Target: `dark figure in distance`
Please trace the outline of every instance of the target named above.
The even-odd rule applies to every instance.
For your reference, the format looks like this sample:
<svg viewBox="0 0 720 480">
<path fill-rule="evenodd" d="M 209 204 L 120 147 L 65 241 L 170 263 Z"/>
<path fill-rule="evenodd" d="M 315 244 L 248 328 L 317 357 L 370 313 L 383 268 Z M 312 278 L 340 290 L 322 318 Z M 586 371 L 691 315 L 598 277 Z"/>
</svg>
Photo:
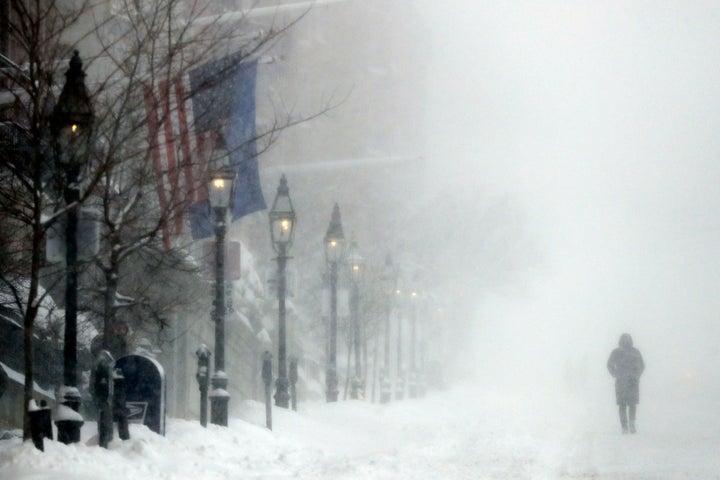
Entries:
<svg viewBox="0 0 720 480">
<path fill-rule="evenodd" d="M 616 402 L 619 408 L 619 415 L 623 433 L 635 433 L 636 408 L 639 401 L 639 379 L 645 367 L 641 353 L 633 345 L 632 337 L 625 333 L 620 336 L 619 347 L 613 350 L 608 360 L 607 365 L 609 372 L 615 379 Z"/>
</svg>

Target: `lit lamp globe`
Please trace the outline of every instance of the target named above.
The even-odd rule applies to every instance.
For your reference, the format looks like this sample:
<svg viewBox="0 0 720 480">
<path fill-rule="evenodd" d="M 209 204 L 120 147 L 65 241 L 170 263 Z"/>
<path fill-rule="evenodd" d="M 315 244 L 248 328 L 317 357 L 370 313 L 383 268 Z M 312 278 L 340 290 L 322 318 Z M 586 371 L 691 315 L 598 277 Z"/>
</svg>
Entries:
<svg viewBox="0 0 720 480">
<path fill-rule="evenodd" d="M 336 264 L 342 259 L 344 246 L 344 237 L 340 215 L 339 206 L 335 204 L 332 214 L 331 221 L 326 234 L 324 241 L 326 261 L 331 264 Z"/>
<path fill-rule="evenodd" d="M 214 173 L 211 177 L 208 188 L 208 197 L 211 207 L 215 209 L 226 210 L 230 207 L 234 188 L 235 176 L 235 171 L 231 168 L 225 168 Z"/>
<path fill-rule="evenodd" d="M 74 51 L 73 56 L 69 63 L 70 67 L 66 73 L 66 81 L 51 115 L 50 124 L 52 133 L 55 138 L 60 149 L 60 155 L 56 158 L 63 167 L 80 167 L 85 162 L 94 119 L 91 102 L 84 82 L 86 75 L 82 68 L 82 61 L 79 56 L 78 51 Z"/>
<path fill-rule="evenodd" d="M 348 265 L 350 266 L 352 277 L 355 282 L 357 282 L 361 279 L 364 269 L 364 258 L 360 253 L 356 242 L 353 240 L 350 247 L 350 251 L 347 258 Z"/>
<path fill-rule="evenodd" d="M 273 246 L 276 252 L 284 251 L 292 245 L 296 217 L 289 194 L 286 177 L 282 175 L 272 207 L 269 215 L 271 238 Z"/>
</svg>

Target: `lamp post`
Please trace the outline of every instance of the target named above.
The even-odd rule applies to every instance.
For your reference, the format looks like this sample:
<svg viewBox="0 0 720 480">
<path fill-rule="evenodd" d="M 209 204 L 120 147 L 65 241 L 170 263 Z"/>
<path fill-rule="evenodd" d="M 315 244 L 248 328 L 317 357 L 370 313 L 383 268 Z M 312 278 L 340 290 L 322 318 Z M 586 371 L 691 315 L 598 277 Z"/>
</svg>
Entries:
<svg viewBox="0 0 720 480">
<path fill-rule="evenodd" d="M 355 356 L 355 377 L 352 382 L 351 394 L 351 398 L 355 399 L 359 399 L 363 397 L 361 350 L 361 328 L 359 310 L 359 288 L 364 269 L 364 258 L 359 254 L 357 243 L 352 239 L 347 259 L 348 264 L 350 268 L 352 284 L 351 289 L 350 303 L 351 319 L 353 333 Z"/>
<path fill-rule="evenodd" d="M 272 245 L 277 254 L 278 269 L 277 274 L 277 287 L 279 314 L 278 337 L 278 377 L 276 381 L 275 406 L 288 408 L 290 399 L 287 366 L 286 335 L 286 308 L 285 304 L 286 290 L 286 274 L 287 252 L 292 243 L 296 216 L 289 195 L 289 190 L 286 178 L 283 173 L 269 216 Z"/>
<path fill-rule="evenodd" d="M 390 374 L 390 341 L 391 337 L 390 320 L 392 309 L 392 302 L 396 287 L 396 278 L 393 266 L 392 256 L 389 253 L 386 258 L 383 272 L 381 278 L 383 292 L 386 302 L 385 317 L 384 362 L 380 377 L 380 387 L 381 391 L 380 398 L 380 403 L 386 403 L 390 401 L 391 395 L 391 390 L 389 374 Z"/>
<path fill-rule="evenodd" d="M 337 294 L 338 264 L 342 260 L 344 243 L 344 236 L 342 228 L 339 206 L 335 204 L 333 210 L 330 223 L 324 239 L 325 255 L 330 275 L 331 298 L 330 299 L 330 325 L 328 359 L 326 374 L 326 398 L 327 402 L 336 402 L 338 397 L 338 385 L 336 355 L 337 355 Z"/>
<path fill-rule="evenodd" d="M 409 298 L 409 310 L 410 332 L 410 349 L 409 382 L 408 394 L 410 398 L 416 398 L 418 395 L 418 376 L 416 360 L 417 354 L 417 312 L 416 303 L 418 296 L 417 291 L 411 291 Z"/>
<path fill-rule="evenodd" d="M 227 390 L 228 378 L 225 372 L 224 337 L 224 325 L 226 309 L 225 303 L 224 258 L 226 226 L 227 215 L 231 209 L 234 190 L 235 170 L 229 166 L 218 171 L 212 176 L 208 190 L 208 199 L 214 213 L 215 223 L 216 249 L 215 276 L 215 297 L 213 313 L 215 326 L 215 355 L 214 370 L 211 380 L 212 391 L 209 395 L 211 406 L 211 423 L 222 426 L 228 426 L 228 407 L 230 396 Z M 223 146 L 222 139 L 218 145 L 218 150 L 221 150 Z"/>
<path fill-rule="evenodd" d="M 402 316 L 402 308 L 397 308 L 397 315 L 398 330 L 397 339 L 397 368 L 396 372 L 395 395 L 395 400 L 402 400 L 404 397 L 405 387 L 405 383 L 402 360 L 402 335 L 403 331 L 402 326 L 403 321 Z M 401 303 L 400 301 L 402 293 L 401 289 L 396 289 L 395 293 L 399 306 Z"/>
<path fill-rule="evenodd" d="M 94 117 L 90 100 L 85 84 L 85 77 L 78 51 L 74 51 L 66 74 L 66 81 L 51 115 L 50 124 L 53 141 L 55 161 L 65 174 L 64 198 L 67 208 L 65 232 L 66 250 L 66 270 L 63 381 L 59 394 L 61 404 L 69 408 L 63 409 L 56 422 L 58 429 L 58 440 L 66 444 L 80 442 L 80 428 L 84 422 L 78 411 L 81 399 L 77 384 L 77 241 L 78 207 L 80 196 L 79 178 L 81 170 L 87 161 Z"/>
</svg>

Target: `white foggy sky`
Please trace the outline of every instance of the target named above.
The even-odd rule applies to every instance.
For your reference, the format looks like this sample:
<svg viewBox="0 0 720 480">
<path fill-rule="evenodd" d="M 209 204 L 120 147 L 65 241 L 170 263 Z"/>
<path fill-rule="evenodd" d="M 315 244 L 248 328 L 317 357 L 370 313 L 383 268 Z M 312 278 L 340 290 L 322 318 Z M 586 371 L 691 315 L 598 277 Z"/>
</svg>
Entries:
<svg viewBox="0 0 720 480">
<path fill-rule="evenodd" d="M 480 192 L 511 195 L 525 211 L 530 232 L 544 258 L 531 277 L 527 296 L 480 301 L 478 323 L 481 346 L 506 339 L 512 349 L 523 349 L 529 356 L 514 358 L 522 362 L 551 350 L 568 357 L 589 356 L 590 368 L 604 375 L 604 359 L 622 331 L 631 332 L 650 366 L 646 377 L 659 383 L 676 380 L 678 372 L 710 373 L 719 360 L 720 282 L 720 185 L 720 121 L 720 5 L 716 2 L 662 1 L 529 1 L 495 2 L 456 1 L 424 3 L 433 46 L 429 88 L 430 154 L 445 185 L 473 183 Z"/>
</svg>

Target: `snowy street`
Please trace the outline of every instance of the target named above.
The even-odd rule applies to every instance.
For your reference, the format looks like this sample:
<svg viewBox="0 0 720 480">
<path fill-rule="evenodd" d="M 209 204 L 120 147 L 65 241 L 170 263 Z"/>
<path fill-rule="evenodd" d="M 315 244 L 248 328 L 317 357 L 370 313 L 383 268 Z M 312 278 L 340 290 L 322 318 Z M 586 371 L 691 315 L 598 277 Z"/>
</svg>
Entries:
<svg viewBox="0 0 720 480">
<path fill-rule="evenodd" d="M 0 1 L 0 480 L 720 480 L 720 1 L 492 1 L 275 0 L 151 1 Z M 19 435 L 42 437 L 51 414 L 62 430 L 40 450 Z M 291 397 L 298 412 L 273 406 L 272 430 L 266 428 L 264 393 L 286 406 Z M 427 395 L 379 404 L 380 392 L 402 396 L 428 386 Z M 130 440 L 108 439 L 112 414 L 118 419 Z M 99 441 L 96 417 L 105 428 Z"/>
<path fill-rule="evenodd" d="M 45 454 L 17 440 L 0 442 L 0 476 L 3 480 L 78 479 L 215 479 L 244 478 L 267 479 L 590 479 L 720 479 L 720 417 L 716 410 L 708 416 L 697 410 L 684 410 L 658 405 L 639 410 L 639 434 L 621 435 L 612 404 L 582 408 L 578 402 L 554 400 L 547 395 L 491 394 L 475 388 L 457 388 L 429 394 L 426 398 L 381 405 L 358 401 L 303 404 L 298 413 L 274 410 L 274 432 L 264 429 L 264 406 L 250 401 L 242 404 L 241 418 L 233 418 L 228 429 L 212 426 L 204 431 L 197 422 L 169 419 L 166 438 L 134 425 L 129 442 L 113 441 L 108 451 L 93 446 L 92 423 L 83 432 L 84 443 L 72 446 L 47 441 Z"/>
</svg>

